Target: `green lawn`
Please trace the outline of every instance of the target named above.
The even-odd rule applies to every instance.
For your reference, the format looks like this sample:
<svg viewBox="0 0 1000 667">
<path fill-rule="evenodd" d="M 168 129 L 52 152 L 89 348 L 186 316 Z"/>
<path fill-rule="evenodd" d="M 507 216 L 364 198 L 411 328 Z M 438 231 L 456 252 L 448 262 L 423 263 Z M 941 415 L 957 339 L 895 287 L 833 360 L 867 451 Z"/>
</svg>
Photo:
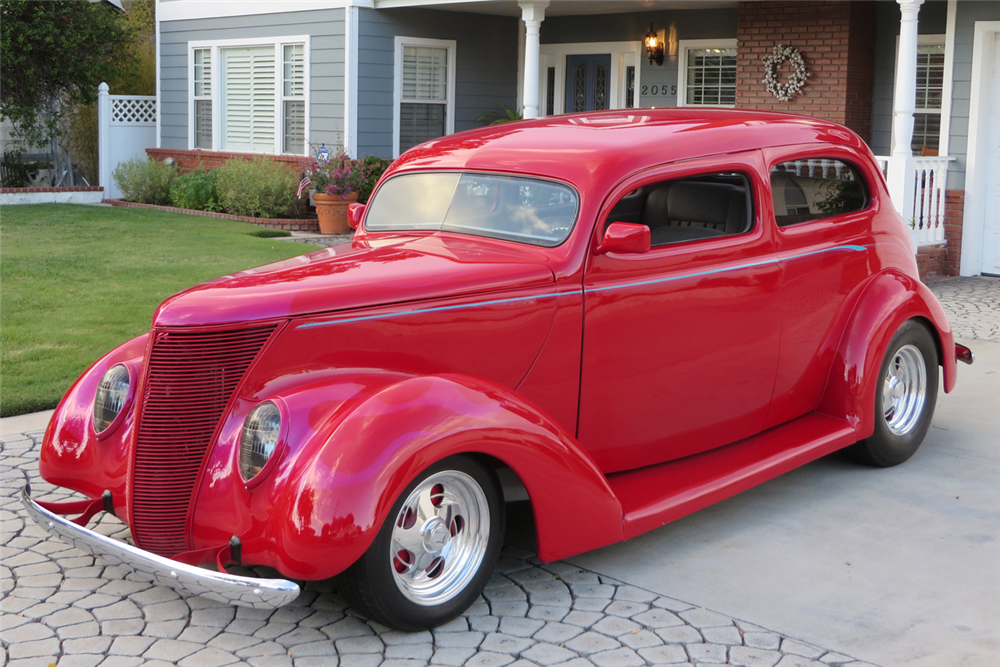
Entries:
<svg viewBox="0 0 1000 667">
<path fill-rule="evenodd" d="M 76 377 L 100 356 L 121 343 L 148 330 L 156 306 L 172 294 L 207 279 L 314 250 L 314 246 L 248 235 L 258 228 L 245 223 L 149 210 L 68 205 L 5 206 L 0 213 L 0 413 L 3 417 L 53 408 Z"/>
</svg>

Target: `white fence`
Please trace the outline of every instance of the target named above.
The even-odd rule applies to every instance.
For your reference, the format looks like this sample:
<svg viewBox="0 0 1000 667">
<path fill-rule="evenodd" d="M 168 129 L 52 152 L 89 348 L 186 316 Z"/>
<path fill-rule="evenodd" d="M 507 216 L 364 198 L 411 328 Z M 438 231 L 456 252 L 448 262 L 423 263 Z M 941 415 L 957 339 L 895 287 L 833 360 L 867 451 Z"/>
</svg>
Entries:
<svg viewBox="0 0 1000 667">
<path fill-rule="evenodd" d="M 904 220 L 909 223 L 914 246 L 942 244 L 945 240 L 946 193 L 948 165 L 955 157 L 918 157 L 906 159 L 895 159 L 881 156 L 876 158 L 885 177 L 894 205 Z"/>
<path fill-rule="evenodd" d="M 99 107 L 99 184 L 104 187 L 105 198 L 112 199 L 120 198 L 122 194 L 112 179 L 112 173 L 118 164 L 138 156 L 145 159 L 145 149 L 156 145 L 156 120 L 157 108 L 155 96 L 126 96 L 110 95 L 107 83 L 102 83 L 99 87 L 98 101 Z"/>
</svg>

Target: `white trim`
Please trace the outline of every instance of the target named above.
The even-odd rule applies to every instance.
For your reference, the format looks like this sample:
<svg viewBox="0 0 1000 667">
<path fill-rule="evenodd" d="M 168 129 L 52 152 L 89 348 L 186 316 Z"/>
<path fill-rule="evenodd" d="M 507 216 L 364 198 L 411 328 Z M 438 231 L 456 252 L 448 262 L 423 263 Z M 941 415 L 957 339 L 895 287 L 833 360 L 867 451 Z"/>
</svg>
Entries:
<svg viewBox="0 0 1000 667">
<path fill-rule="evenodd" d="M 351 157 L 358 157 L 358 81 L 359 35 L 358 29 L 360 21 L 359 11 L 356 6 L 345 7 L 345 69 L 344 112 L 344 148 Z"/>
<path fill-rule="evenodd" d="M 283 0 L 279 2 L 266 2 L 250 0 L 237 1 L 229 0 L 173 0 L 169 2 L 156 2 L 157 21 L 171 21 L 230 17 L 340 8 L 350 6 L 374 8 L 374 3 L 370 0 Z"/>
<path fill-rule="evenodd" d="M 954 55 L 955 47 L 955 34 L 957 14 L 957 0 L 948 0 L 945 43 L 944 79 L 943 83 L 940 134 L 938 151 L 940 156 L 947 156 L 950 145 L 950 132 L 953 86 Z"/>
<path fill-rule="evenodd" d="M 447 73 L 446 126 L 445 131 L 446 135 L 455 133 L 455 106 L 456 58 L 457 44 L 455 40 L 447 40 L 397 36 L 393 39 L 395 43 L 394 56 L 393 98 L 393 158 L 400 157 L 400 106 L 402 99 L 402 63 L 404 46 L 426 46 L 447 49 L 448 53 Z"/>
<path fill-rule="evenodd" d="M 283 46 L 287 44 L 302 44 L 304 48 L 304 74 L 305 78 L 304 97 L 305 108 L 304 127 L 305 144 L 301 152 L 293 155 L 308 155 L 311 111 L 311 39 L 309 35 L 295 35 L 274 37 L 207 40 L 196 40 L 187 42 L 187 67 L 188 89 L 187 102 L 188 124 L 188 149 L 193 150 L 195 146 L 194 125 L 195 102 L 194 89 L 194 51 L 208 48 L 211 52 L 212 120 L 212 151 L 230 150 L 221 147 L 222 125 L 222 97 L 221 75 L 222 65 L 221 50 L 240 46 L 250 48 L 272 46 L 274 50 L 275 66 L 275 104 L 274 143 L 270 154 L 281 155 L 284 129 L 283 118 Z"/>
<path fill-rule="evenodd" d="M 162 143 L 161 122 L 162 110 L 161 99 L 161 30 L 160 26 L 161 18 L 161 4 L 160 0 L 155 0 L 154 5 L 155 51 L 154 55 L 155 61 L 155 94 L 157 102 L 156 125 L 156 148 L 160 148 Z"/>
<path fill-rule="evenodd" d="M 987 111 L 983 107 L 991 101 L 982 92 L 984 67 L 991 59 L 994 38 L 990 33 L 1000 33 L 1000 21 L 976 21 L 974 32 L 969 123 L 964 206 L 960 276 L 979 275 L 982 270 L 982 241 L 985 224 L 985 194 L 983 181 L 988 168 L 984 163 L 986 156 L 979 152 L 979 131 L 988 132 L 987 128 L 981 126 L 983 113 Z M 987 36 L 993 37 L 988 43 Z"/>
<path fill-rule="evenodd" d="M 687 70 L 687 51 L 694 49 L 719 48 L 724 49 L 737 49 L 737 39 L 698 39 L 696 40 L 679 40 L 677 61 L 678 65 L 677 94 L 676 103 L 677 107 L 690 106 L 716 106 L 730 109 L 736 105 L 687 105 L 686 100 Z"/>
<path fill-rule="evenodd" d="M 635 87 L 639 91 L 639 86 L 642 43 L 638 41 L 623 41 L 621 42 L 597 42 L 542 44 L 540 48 L 539 71 L 539 118 L 545 115 L 547 95 L 547 68 L 555 67 L 554 115 L 565 113 L 565 93 L 566 57 L 570 55 L 611 54 L 611 76 L 608 105 L 608 109 L 621 109 L 625 102 L 625 68 L 633 65 L 636 69 Z M 638 95 L 635 100 L 638 104 Z"/>
</svg>

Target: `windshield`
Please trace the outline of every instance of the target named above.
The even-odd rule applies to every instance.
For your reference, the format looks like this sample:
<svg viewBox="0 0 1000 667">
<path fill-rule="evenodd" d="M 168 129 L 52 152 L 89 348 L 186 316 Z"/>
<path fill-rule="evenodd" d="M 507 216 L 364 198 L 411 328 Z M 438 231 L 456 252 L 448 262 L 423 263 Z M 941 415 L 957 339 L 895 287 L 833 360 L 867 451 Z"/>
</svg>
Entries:
<svg viewBox="0 0 1000 667">
<path fill-rule="evenodd" d="M 364 228 L 370 231 L 443 230 L 522 242 L 547 247 L 559 245 L 568 237 L 578 213 L 578 197 L 570 187 L 555 182 L 518 177 L 453 172 L 445 173 L 401 174 L 384 183 L 370 202 L 365 213 Z"/>
</svg>

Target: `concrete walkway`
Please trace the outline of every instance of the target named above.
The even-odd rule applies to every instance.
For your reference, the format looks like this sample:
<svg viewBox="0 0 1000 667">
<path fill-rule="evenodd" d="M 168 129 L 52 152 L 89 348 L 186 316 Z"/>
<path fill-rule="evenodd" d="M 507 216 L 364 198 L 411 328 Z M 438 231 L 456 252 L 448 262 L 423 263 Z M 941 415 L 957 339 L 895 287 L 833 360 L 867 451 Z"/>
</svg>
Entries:
<svg viewBox="0 0 1000 667">
<path fill-rule="evenodd" d="M 637 539 L 558 563 L 542 565 L 532 556 L 530 516 L 512 505 L 508 525 L 509 543 L 500 567 L 482 599 L 458 620 L 432 632 L 403 634 L 357 618 L 327 583 L 309 584 L 295 605 L 271 612 L 232 608 L 122 578 L 122 573 L 51 539 L 22 518 L 15 496 L 25 480 L 53 501 L 71 496 L 37 477 L 37 451 L 48 413 L 0 420 L 0 519 L 3 529 L 0 637 L 5 653 L 2 665 L 230 665 L 512 665 L 730 665 L 792 667 L 834 665 L 1000 665 L 1000 485 L 1000 280 L 972 277 L 933 284 L 956 329 L 978 356 L 975 366 L 961 366 L 957 391 L 940 399 L 932 431 L 912 461 L 891 470 L 865 469 L 835 454 Z M 99 531 L 126 539 L 127 529 L 106 515 L 98 525 Z"/>
</svg>

